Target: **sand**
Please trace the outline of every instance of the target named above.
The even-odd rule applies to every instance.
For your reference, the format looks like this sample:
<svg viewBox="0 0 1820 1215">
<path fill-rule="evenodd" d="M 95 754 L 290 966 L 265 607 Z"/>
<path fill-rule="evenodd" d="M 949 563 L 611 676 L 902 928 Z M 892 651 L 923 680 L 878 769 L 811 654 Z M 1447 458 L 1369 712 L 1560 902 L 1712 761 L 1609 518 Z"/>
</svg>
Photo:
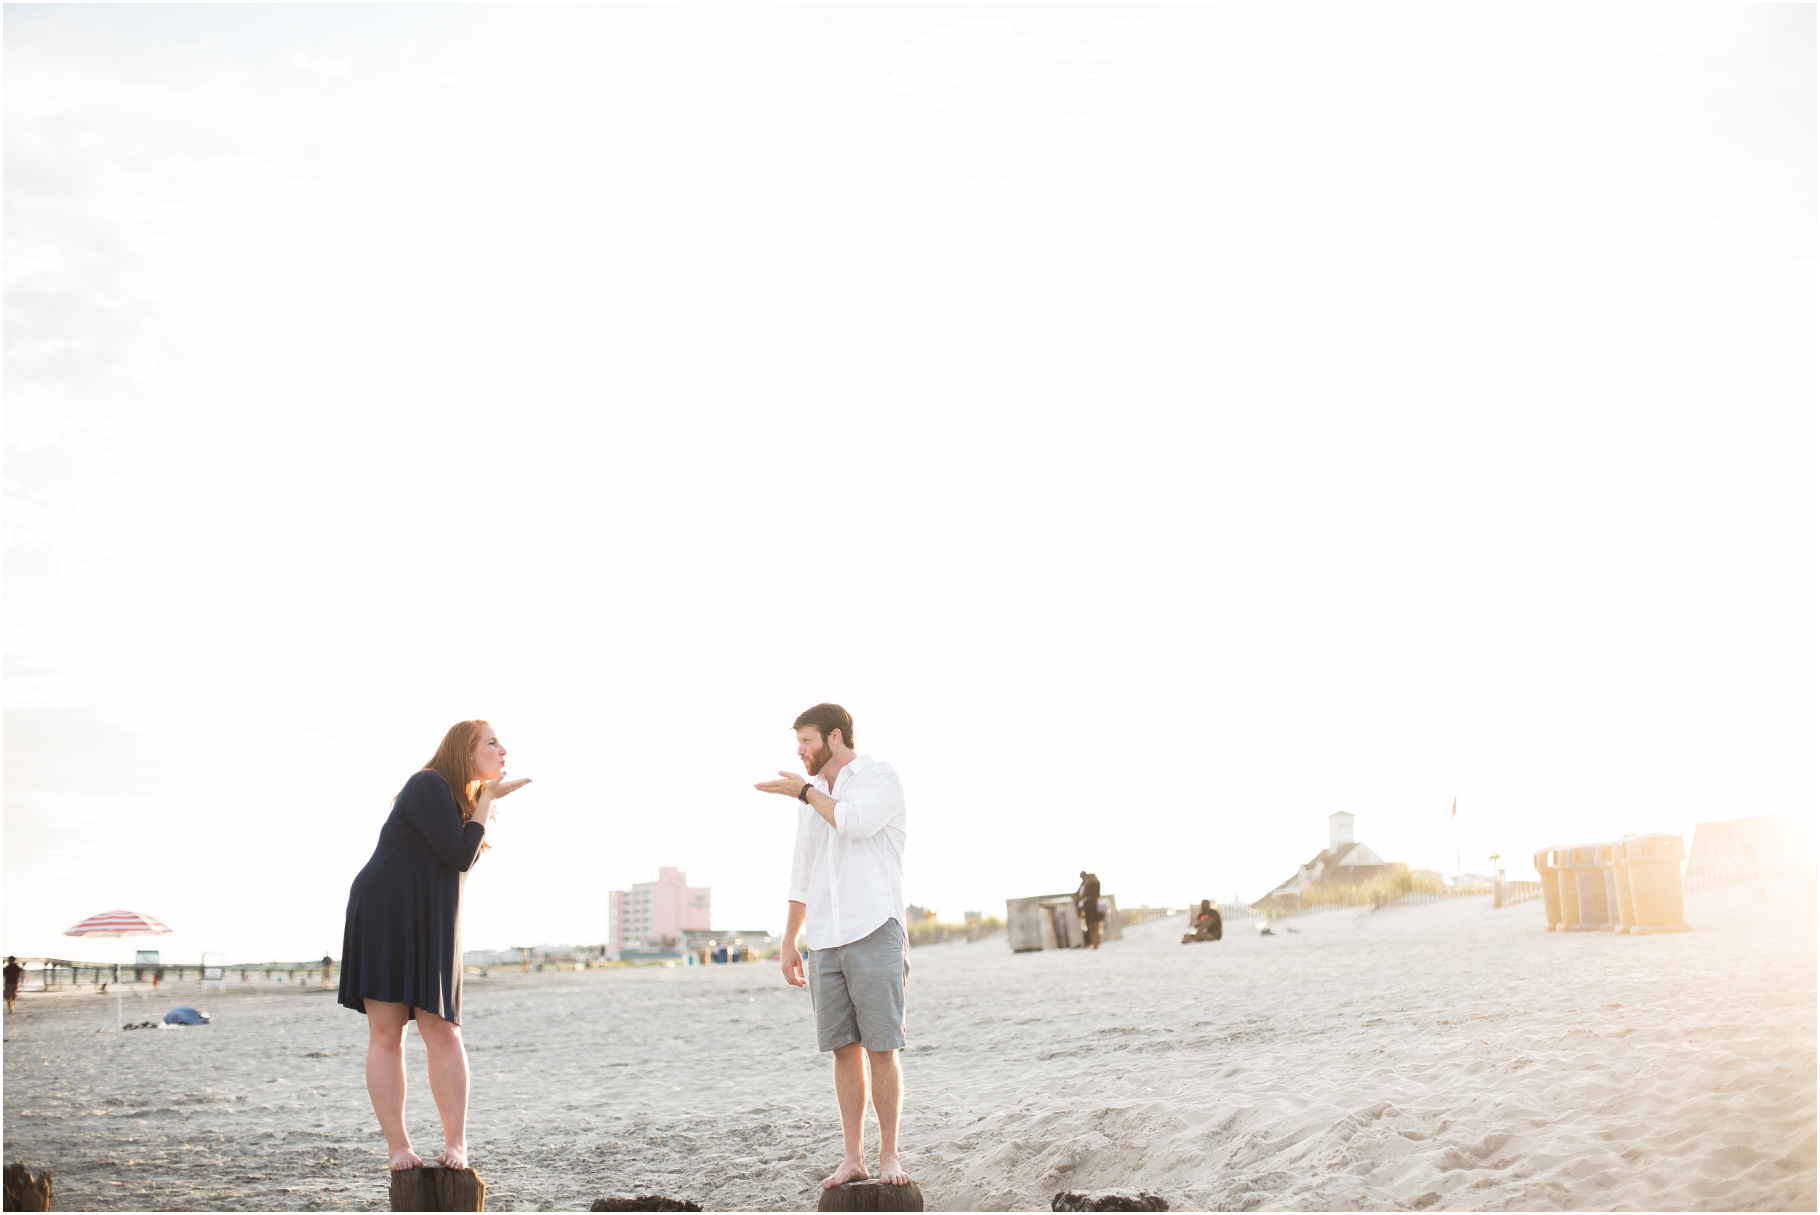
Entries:
<svg viewBox="0 0 1820 1215">
<path fill-rule="evenodd" d="M 1142 926 L 1100 951 L 1011 955 L 1002 939 L 913 951 L 905 1161 L 934 1209 L 1045 1209 L 1057 1189 L 1155 1188 L 1178 1209 L 1815 1209 L 1815 890 L 1806 878 L 1691 894 L 1692 934 L 1643 938 L 1543 934 L 1538 903 L 1494 912 L 1485 900 L 1305 917 L 1271 940 L 1235 923 L 1224 943 L 1180 946 L 1181 919 Z M 604 1194 L 656 1191 L 694 1198 L 711 1209 L 813 1209 L 816 1181 L 839 1155 L 826 1058 L 813 1051 L 809 1003 L 767 964 L 493 977 L 468 984 L 466 1031 L 474 1069 L 473 1152 L 495 1210 L 580 1209 Z M 216 1016 L 208 1028 L 111 1032 L 113 997 L 27 997 L 5 1027 L 4 1158 L 53 1170 L 60 1209 L 384 1209 L 384 1153 L 360 1079 L 365 1022 L 324 995 L 257 987 L 197 997 L 193 985 L 128 996 L 129 1015 L 199 1002 Z M 441 1142 L 413 1040 L 411 1123 L 420 1150 Z"/>
</svg>

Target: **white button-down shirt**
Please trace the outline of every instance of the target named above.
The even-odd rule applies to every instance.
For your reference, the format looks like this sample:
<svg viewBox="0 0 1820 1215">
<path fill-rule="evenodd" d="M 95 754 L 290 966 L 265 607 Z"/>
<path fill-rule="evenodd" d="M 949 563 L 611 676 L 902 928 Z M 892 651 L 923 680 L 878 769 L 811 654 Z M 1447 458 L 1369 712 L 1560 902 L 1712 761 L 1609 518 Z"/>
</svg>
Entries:
<svg viewBox="0 0 1820 1215">
<path fill-rule="evenodd" d="M 893 766 L 860 754 L 841 769 L 831 790 L 824 777 L 815 777 L 814 788 L 836 799 L 833 827 L 810 805 L 800 805 L 788 899 L 806 904 L 806 939 L 809 949 L 834 948 L 863 938 L 893 918 L 902 925 L 905 913 L 902 860 L 905 842 L 905 808 L 901 785 Z"/>
</svg>

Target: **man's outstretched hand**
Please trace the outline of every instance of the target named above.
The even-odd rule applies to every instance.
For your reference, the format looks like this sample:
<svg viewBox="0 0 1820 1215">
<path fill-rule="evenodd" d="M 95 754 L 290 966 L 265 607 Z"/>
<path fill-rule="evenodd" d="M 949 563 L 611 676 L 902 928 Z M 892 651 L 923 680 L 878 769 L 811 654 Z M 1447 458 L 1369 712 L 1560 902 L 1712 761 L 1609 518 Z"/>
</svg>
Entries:
<svg viewBox="0 0 1820 1215">
<path fill-rule="evenodd" d="M 758 783 L 754 786 L 758 791 L 798 798 L 804 785 L 809 782 L 809 777 L 780 770 L 779 779 Z"/>
<path fill-rule="evenodd" d="M 806 979 L 801 955 L 794 944 L 786 944 L 780 953 L 782 971 L 785 981 L 791 985 L 801 987 L 806 986 Z"/>
</svg>

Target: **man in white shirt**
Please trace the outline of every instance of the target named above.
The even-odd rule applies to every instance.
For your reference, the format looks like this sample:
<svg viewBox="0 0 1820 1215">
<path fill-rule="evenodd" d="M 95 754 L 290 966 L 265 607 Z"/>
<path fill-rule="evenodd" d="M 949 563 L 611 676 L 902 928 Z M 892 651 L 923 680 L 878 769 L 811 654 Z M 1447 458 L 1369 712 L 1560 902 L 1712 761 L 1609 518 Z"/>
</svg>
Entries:
<svg viewBox="0 0 1820 1215">
<path fill-rule="evenodd" d="M 897 1139 L 901 1094 L 901 1074 L 897 1052 L 903 1048 L 904 983 L 909 970 L 902 887 L 905 811 L 901 785 L 891 765 L 854 753 L 852 717 L 838 705 L 818 704 L 795 720 L 799 756 L 810 779 L 781 770 L 780 779 L 757 784 L 759 790 L 798 799 L 799 806 L 784 944 L 780 956 L 785 981 L 809 988 L 815 1010 L 819 1048 L 834 1054 L 834 1081 L 843 1129 L 844 1153 L 839 1168 L 822 1182 L 825 1189 L 868 1177 L 863 1151 L 863 1121 L 870 1073 L 871 1098 L 880 1131 L 880 1180 L 887 1184 L 908 1184 L 899 1160 Z M 799 930 L 807 940 L 807 959 L 796 948 Z"/>
</svg>

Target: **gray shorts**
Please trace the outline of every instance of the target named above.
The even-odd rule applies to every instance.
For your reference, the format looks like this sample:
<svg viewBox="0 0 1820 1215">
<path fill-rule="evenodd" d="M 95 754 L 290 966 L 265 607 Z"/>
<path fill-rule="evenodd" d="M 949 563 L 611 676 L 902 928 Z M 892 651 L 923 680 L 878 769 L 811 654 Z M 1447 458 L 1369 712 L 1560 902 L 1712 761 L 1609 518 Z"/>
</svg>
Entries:
<svg viewBox="0 0 1820 1215">
<path fill-rule="evenodd" d="M 907 940 L 903 926 L 893 918 L 862 939 L 837 947 L 806 952 L 805 970 L 815 1011 L 819 1051 L 831 1051 L 857 1041 L 871 1051 L 890 1051 L 904 1048 L 904 985 L 909 972 Z"/>
</svg>

